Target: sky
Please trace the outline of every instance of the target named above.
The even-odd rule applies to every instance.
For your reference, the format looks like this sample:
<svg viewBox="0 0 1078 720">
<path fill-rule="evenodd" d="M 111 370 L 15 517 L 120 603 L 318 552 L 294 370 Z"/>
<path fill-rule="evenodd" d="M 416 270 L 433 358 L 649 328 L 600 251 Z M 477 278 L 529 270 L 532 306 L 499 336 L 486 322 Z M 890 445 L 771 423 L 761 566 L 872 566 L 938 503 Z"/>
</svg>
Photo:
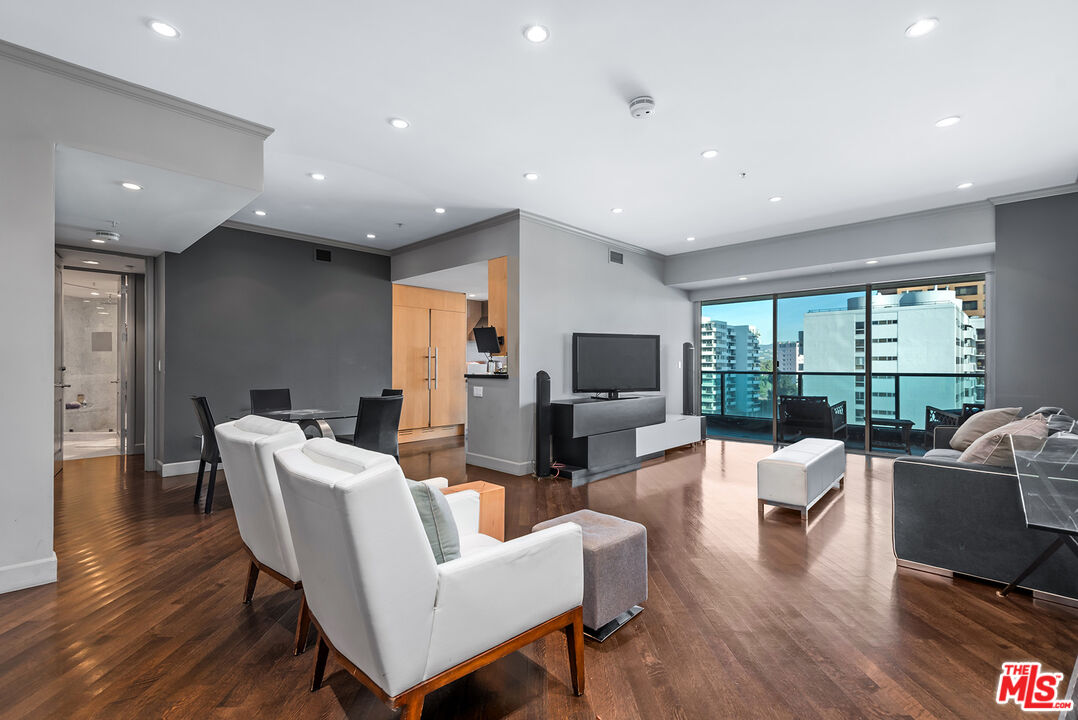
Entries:
<svg viewBox="0 0 1078 720">
<path fill-rule="evenodd" d="M 795 341 L 799 331 L 803 330 L 803 320 L 805 313 L 811 310 L 836 309 L 846 309 L 846 302 L 848 298 L 863 296 L 863 292 L 854 292 L 784 298 L 778 300 L 778 334 L 780 341 Z M 727 303 L 716 305 L 704 305 L 702 309 L 702 317 L 725 322 L 729 325 L 754 325 L 760 332 L 760 343 L 764 345 L 773 344 L 772 325 L 772 299 L 764 299 L 751 301 Z"/>
</svg>

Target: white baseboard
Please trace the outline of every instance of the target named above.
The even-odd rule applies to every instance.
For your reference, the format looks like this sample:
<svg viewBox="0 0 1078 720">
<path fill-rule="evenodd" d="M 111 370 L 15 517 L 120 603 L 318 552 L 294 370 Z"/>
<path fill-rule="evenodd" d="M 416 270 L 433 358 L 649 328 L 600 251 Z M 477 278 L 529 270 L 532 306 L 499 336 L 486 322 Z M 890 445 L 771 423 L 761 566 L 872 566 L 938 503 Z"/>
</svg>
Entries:
<svg viewBox="0 0 1078 720">
<path fill-rule="evenodd" d="M 200 461 L 195 460 L 171 463 L 166 464 L 157 459 L 157 471 L 163 477 L 169 477 L 181 475 L 197 473 Z"/>
<path fill-rule="evenodd" d="M 517 462 L 480 454 L 469 452 L 466 455 L 466 463 L 502 472 L 508 474 L 516 476 L 528 475 L 533 473 L 533 462 L 529 461 Z"/>
<path fill-rule="evenodd" d="M 0 593 L 5 593 L 50 583 L 56 582 L 57 576 L 57 559 L 55 553 L 50 553 L 48 557 L 26 562 L 0 567 Z"/>
</svg>

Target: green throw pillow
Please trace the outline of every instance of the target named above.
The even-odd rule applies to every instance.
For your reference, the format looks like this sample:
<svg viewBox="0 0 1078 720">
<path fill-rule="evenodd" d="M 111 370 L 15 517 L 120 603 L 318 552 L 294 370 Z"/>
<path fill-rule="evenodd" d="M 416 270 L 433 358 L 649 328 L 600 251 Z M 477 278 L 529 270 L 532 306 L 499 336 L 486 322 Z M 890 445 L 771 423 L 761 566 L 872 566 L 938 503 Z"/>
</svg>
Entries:
<svg viewBox="0 0 1078 720">
<path fill-rule="evenodd" d="M 460 550 L 459 534 L 444 494 L 439 490 L 422 483 L 406 479 L 407 484 L 420 516 L 423 527 L 437 563 L 439 564 L 461 557 Z"/>
</svg>

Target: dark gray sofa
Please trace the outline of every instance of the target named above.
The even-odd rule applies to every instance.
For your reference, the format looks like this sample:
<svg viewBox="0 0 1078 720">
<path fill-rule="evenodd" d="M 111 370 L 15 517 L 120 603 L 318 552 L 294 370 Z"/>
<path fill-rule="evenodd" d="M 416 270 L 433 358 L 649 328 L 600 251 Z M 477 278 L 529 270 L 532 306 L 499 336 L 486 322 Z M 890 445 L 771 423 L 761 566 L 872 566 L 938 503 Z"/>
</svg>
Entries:
<svg viewBox="0 0 1078 720">
<path fill-rule="evenodd" d="M 1018 484 L 1014 470 L 961 463 L 957 461 L 957 452 L 949 449 L 949 442 L 957 427 L 938 427 L 935 431 L 934 449 L 921 458 L 896 458 L 893 473 L 893 547 L 900 564 L 912 564 L 993 581 L 1004 584 L 1016 578 L 1057 536 L 1048 532 L 1028 529 L 1025 524 Z M 1019 586 L 1078 602 L 1078 560 L 1073 553 L 1061 549 Z"/>
</svg>

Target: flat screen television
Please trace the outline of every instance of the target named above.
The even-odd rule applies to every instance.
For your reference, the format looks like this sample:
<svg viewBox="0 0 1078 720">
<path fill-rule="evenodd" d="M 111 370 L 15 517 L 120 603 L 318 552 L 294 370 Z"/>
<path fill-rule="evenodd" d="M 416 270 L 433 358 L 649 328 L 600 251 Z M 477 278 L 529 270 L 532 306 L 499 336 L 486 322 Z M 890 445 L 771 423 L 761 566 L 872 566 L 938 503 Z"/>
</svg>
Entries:
<svg viewBox="0 0 1078 720">
<path fill-rule="evenodd" d="M 473 329 L 473 334 L 476 344 L 478 352 L 489 354 L 498 354 L 500 351 L 500 345 L 495 327 L 477 327 Z"/>
<path fill-rule="evenodd" d="M 620 392 L 635 391 L 660 391 L 660 335 L 648 335 L 591 333 L 574 333 L 572 339 L 572 366 L 573 392 L 594 392 L 607 393 L 609 397 L 616 398 Z"/>
</svg>

